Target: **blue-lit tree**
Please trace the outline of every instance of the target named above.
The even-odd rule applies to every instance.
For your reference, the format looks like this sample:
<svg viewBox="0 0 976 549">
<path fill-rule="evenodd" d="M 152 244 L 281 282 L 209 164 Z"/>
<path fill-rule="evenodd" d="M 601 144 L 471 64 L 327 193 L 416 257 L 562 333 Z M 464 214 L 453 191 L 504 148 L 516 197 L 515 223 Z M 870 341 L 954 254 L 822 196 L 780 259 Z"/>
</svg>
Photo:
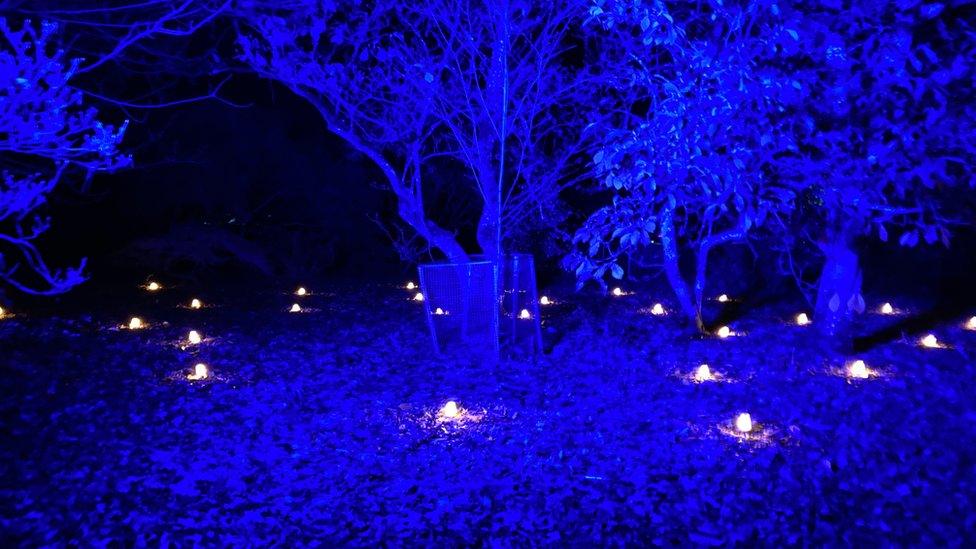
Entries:
<svg viewBox="0 0 976 549">
<path fill-rule="evenodd" d="M 780 160 L 778 170 L 806 188 L 795 214 L 784 229 L 790 266 L 802 280 L 803 250 L 818 252 L 812 263 L 812 271 L 823 265 L 814 290 L 817 322 L 828 334 L 843 331 L 853 312 L 864 310 L 857 240 L 868 235 L 887 242 L 890 235 L 902 245 L 949 243 L 951 225 L 966 218 L 953 215 L 958 199 L 954 188 L 974 185 L 971 178 L 976 142 L 974 135 L 974 30 L 971 21 L 941 4 L 916 1 L 896 2 L 832 2 L 796 4 L 800 42 L 794 58 L 794 77 L 802 87 L 804 100 L 791 115 L 800 152 Z"/>
<path fill-rule="evenodd" d="M 80 59 L 69 59 L 54 45 L 57 25 L 48 22 L 36 26 L 27 21 L 17 27 L 0 18 L 0 129 L 0 152 L 3 156 L 3 179 L 0 188 L 0 279 L 23 292 L 45 295 L 63 292 L 82 281 L 84 264 L 60 270 L 49 267 L 35 245 L 37 239 L 49 226 L 49 220 L 40 213 L 51 191 L 66 178 L 86 177 L 99 170 L 113 170 L 128 164 L 130 159 L 117 150 L 127 124 L 115 127 L 99 120 L 97 110 L 83 105 L 82 93 L 72 87 L 70 81 L 81 63 Z"/>
<path fill-rule="evenodd" d="M 798 34 L 771 1 L 723 2 L 719 0 L 665 3 L 660 1 L 596 0 L 591 9 L 594 21 L 603 27 L 607 96 L 615 98 L 610 123 L 602 126 L 605 139 L 592 156 L 595 174 L 613 194 L 612 204 L 595 212 L 574 235 L 579 249 L 567 258 L 567 265 L 575 269 L 580 284 L 609 275 L 620 279 L 624 274 L 622 259 L 643 246 L 661 245 L 664 270 L 684 313 L 703 331 L 702 313 L 709 254 L 717 246 L 745 241 L 753 230 L 792 208 L 796 182 L 778 176 L 773 166 L 778 155 L 795 148 L 788 126 L 781 123 L 782 114 L 798 99 L 798 83 L 784 76 L 779 64 L 795 49 Z M 693 255 L 695 266 L 691 284 L 681 270 L 682 255 Z"/>
<path fill-rule="evenodd" d="M 377 2 L 336 3 L 332 2 L 248 3 L 240 18 L 242 59 L 260 74 L 281 82 L 317 108 L 328 128 L 377 165 L 397 198 L 399 217 L 434 248 L 455 259 L 468 255 L 458 239 L 459 227 L 442 226 L 443 212 L 431 212 L 430 204 L 441 202 L 447 210 L 462 210 L 463 221 L 475 225 L 480 252 L 492 257 L 501 253 L 504 241 L 535 220 L 553 215 L 559 191 L 576 180 L 574 158 L 581 150 L 584 136 L 579 113 L 592 103 L 583 84 L 590 76 L 586 69 L 568 67 L 568 33 L 576 16 L 586 14 L 583 5 L 567 0 L 543 3 L 517 0 L 482 2 L 435 0 L 423 3 Z M 436 165 L 451 165 L 458 180 L 447 182 L 433 176 Z M 452 201 L 450 195 L 468 198 Z"/>
</svg>

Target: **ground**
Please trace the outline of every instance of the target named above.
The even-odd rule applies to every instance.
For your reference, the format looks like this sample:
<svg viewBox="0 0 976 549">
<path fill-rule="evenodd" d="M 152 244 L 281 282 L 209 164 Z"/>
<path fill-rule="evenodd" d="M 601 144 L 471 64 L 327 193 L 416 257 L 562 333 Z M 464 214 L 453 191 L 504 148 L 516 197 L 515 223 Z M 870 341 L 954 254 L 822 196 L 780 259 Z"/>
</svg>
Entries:
<svg viewBox="0 0 976 549">
<path fill-rule="evenodd" d="M 647 314 L 646 307 L 669 296 L 648 290 L 620 298 L 547 290 L 559 303 L 543 309 L 547 354 L 535 360 L 492 361 L 469 355 L 433 355 L 421 308 L 393 283 L 321 287 L 300 300 L 309 312 L 286 313 L 294 298 L 279 291 L 202 296 L 208 306 L 198 311 L 179 306 L 194 296 L 190 288 L 168 287 L 157 293 L 120 290 L 84 307 L 50 306 L 0 319 L 1 417 L 0 539 L 3 545 L 61 545 L 80 538 L 88 544 L 306 545 L 569 545 L 808 544 L 958 546 L 976 538 L 976 405 L 972 358 L 976 335 L 953 317 L 932 326 L 945 348 L 922 349 L 909 315 L 925 311 L 925 303 L 903 304 L 899 315 L 865 314 L 856 328 L 868 336 L 855 353 L 839 353 L 812 329 L 791 324 L 800 306 L 786 302 L 748 307 L 748 296 L 711 306 L 710 315 L 726 313 L 737 336 L 726 339 L 694 337 L 672 312 L 664 317 Z M 848 380 L 843 367 L 857 357 L 879 374 L 866 380 Z M 725 379 L 697 384 L 686 377 L 704 362 Z M 758 424 L 753 434 L 737 435 L 732 423 L 744 411 Z M 450 398 L 462 408 L 462 419 L 444 421 L 436 412 Z M 201 361 L 210 365 L 211 380 L 189 382 L 185 376 Z M 188 329 L 198 329 L 205 339 L 201 346 L 181 349 Z M 118 329 L 135 313 L 150 325 L 141 331 Z"/>
</svg>

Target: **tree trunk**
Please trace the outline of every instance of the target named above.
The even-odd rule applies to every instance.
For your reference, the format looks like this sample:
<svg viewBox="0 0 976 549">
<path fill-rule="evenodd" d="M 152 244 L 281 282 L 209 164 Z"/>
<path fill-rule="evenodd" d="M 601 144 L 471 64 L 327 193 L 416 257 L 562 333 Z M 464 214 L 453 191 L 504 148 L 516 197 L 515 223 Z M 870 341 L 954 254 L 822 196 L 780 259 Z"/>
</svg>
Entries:
<svg viewBox="0 0 976 549">
<path fill-rule="evenodd" d="M 680 270 L 680 258 L 673 223 L 673 211 L 665 208 L 661 218 L 661 234 L 664 257 L 664 267 L 667 278 L 678 300 L 679 305 L 682 311 L 688 319 L 693 321 L 698 331 L 704 333 L 704 326 L 699 307 L 694 306 L 688 285 Z"/>
<path fill-rule="evenodd" d="M 851 321 L 855 312 L 864 312 L 864 302 L 861 293 L 861 283 L 862 279 L 858 255 L 852 248 L 849 238 L 845 235 L 840 235 L 830 242 L 819 245 L 825 256 L 825 264 L 819 280 L 815 309 L 815 323 L 821 334 L 831 337 L 843 339 L 842 344 L 849 338 Z"/>
</svg>

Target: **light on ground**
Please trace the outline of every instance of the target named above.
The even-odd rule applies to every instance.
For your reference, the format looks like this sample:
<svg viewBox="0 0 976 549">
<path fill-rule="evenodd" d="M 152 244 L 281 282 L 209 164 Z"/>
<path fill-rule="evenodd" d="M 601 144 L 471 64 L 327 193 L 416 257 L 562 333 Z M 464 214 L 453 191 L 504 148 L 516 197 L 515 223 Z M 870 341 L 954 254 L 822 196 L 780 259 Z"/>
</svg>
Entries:
<svg viewBox="0 0 976 549">
<path fill-rule="evenodd" d="M 522 309 L 519 314 L 519 318 L 522 319 L 531 319 L 531 315 L 528 309 Z"/>
<path fill-rule="evenodd" d="M 976 330 L 976 316 L 972 316 L 968 321 L 966 325 L 967 329 L 972 330 Z"/>
<path fill-rule="evenodd" d="M 306 296 L 307 294 L 307 289 L 304 287 L 299 287 L 294 293 L 298 296 Z"/>
<path fill-rule="evenodd" d="M 800 326 L 804 326 L 810 324 L 810 319 L 806 313 L 799 313 L 796 317 L 796 324 Z"/>
<path fill-rule="evenodd" d="M 147 286 L 148 291 L 157 291 L 162 288 L 161 287 L 157 282 L 153 281 L 154 282 L 150 282 Z"/>
<path fill-rule="evenodd" d="M 719 338 L 723 338 L 723 339 L 728 337 L 733 334 L 728 326 L 722 326 L 717 330 L 716 334 Z"/>
<path fill-rule="evenodd" d="M 297 313 L 303 311 L 298 303 L 294 303 L 291 307 L 289 311 L 293 313 Z"/>
<path fill-rule="evenodd" d="M 702 382 L 714 380 L 714 377 L 711 371 L 709 366 L 706 364 L 701 364 L 696 370 L 694 374 L 694 380 L 697 382 Z"/>
<path fill-rule="evenodd" d="M 848 373 L 849 377 L 859 379 L 866 379 L 870 376 L 870 372 L 863 360 L 856 360 L 851 363 L 848 369 Z"/>
<path fill-rule="evenodd" d="M 751 432 L 753 428 L 753 424 L 750 413 L 741 413 L 736 417 L 735 424 L 736 428 L 739 432 L 746 433 Z"/>
<path fill-rule="evenodd" d="M 417 292 L 413 298 L 414 302 L 415 301 L 421 302 L 424 301 L 424 296 L 421 292 Z"/>
<path fill-rule="evenodd" d="M 624 294 L 623 290 L 619 287 L 615 287 L 612 291 L 612 295 L 616 296 L 620 296 L 624 295 Z"/>
<path fill-rule="evenodd" d="M 540 304 L 543 305 L 549 305 L 552 303 L 551 302 L 547 296 L 543 295 L 540 299 Z"/>
<path fill-rule="evenodd" d="M 724 303 L 729 301 L 729 296 L 728 298 L 727 294 L 720 294 L 722 295 L 718 296 L 717 301 Z"/>
<path fill-rule="evenodd" d="M 406 283 L 406 289 L 410 290 L 414 290 L 416 287 L 415 283 L 411 281 Z"/>
<path fill-rule="evenodd" d="M 887 315 L 892 314 L 894 313 L 894 309 L 892 305 L 887 302 L 882 305 L 880 310 L 882 314 L 886 314 Z"/>
<path fill-rule="evenodd" d="M 939 342 L 934 334 L 928 334 L 921 339 L 921 346 L 928 348 L 939 348 L 940 346 Z"/>
<path fill-rule="evenodd" d="M 652 306 L 651 310 L 651 314 L 660 316 L 665 314 L 665 311 L 661 303 L 656 303 Z"/>
<path fill-rule="evenodd" d="M 134 330 L 143 328 L 144 324 L 141 318 L 137 317 L 132 317 L 128 324 L 128 328 Z"/>
<path fill-rule="evenodd" d="M 207 366 L 203 363 L 197 363 L 194 368 L 194 372 L 192 374 L 188 374 L 187 379 L 193 381 L 198 380 L 202 380 L 207 378 L 209 374 Z"/>
<path fill-rule="evenodd" d="M 440 410 L 439 415 L 443 418 L 447 419 L 451 419 L 456 418 L 459 414 L 459 409 L 455 401 L 451 400 L 444 404 Z"/>
<path fill-rule="evenodd" d="M 195 345 L 201 343 L 202 339 L 200 333 L 194 330 L 191 330 L 188 335 L 187 339 L 189 343 Z"/>
<path fill-rule="evenodd" d="M 191 300 L 190 307 L 193 309 L 200 309 L 202 306 L 202 302 L 198 299 L 195 298 Z"/>
</svg>

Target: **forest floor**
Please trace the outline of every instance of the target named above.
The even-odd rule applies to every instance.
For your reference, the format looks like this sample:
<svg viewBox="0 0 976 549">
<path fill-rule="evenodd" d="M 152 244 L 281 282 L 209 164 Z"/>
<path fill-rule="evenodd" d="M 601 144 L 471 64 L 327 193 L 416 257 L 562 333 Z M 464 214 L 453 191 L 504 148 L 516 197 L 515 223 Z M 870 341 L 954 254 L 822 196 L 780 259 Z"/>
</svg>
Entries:
<svg viewBox="0 0 976 549">
<path fill-rule="evenodd" d="M 323 288 L 300 300 L 309 312 L 286 313 L 294 297 L 278 292 L 215 298 L 201 311 L 178 306 L 193 297 L 183 288 L 109 296 L 89 310 L 52 307 L 0 318 L 0 544 L 37 546 L 85 539 L 84 545 L 192 543 L 223 546 L 306 545 L 429 545 L 763 544 L 959 546 L 976 541 L 976 388 L 973 365 L 976 337 L 957 317 L 925 326 L 925 304 L 895 303 L 906 310 L 890 316 L 867 312 L 856 329 L 869 337 L 856 356 L 833 351 L 812 329 L 791 323 L 799 307 L 783 303 L 711 305 L 710 315 L 724 311 L 737 335 L 724 340 L 691 335 L 675 315 L 653 316 L 645 311 L 657 299 L 647 291 L 620 298 L 555 292 L 556 305 L 542 308 L 547 353 L 536 360 L 502 360 L 433 354 L 421 306 L 394 284 Z M 877 374 L 865 380 L 846 379 L 843 367 L 859 357 Z M 461 420 L 438 421 L 437 410 L 450 398 L 461 406 Z M 723 379 L 696 384 L 688 377 L 703 362 Z M 752 414 L 754 433 L 738 435 L 733 420 L 742 411 Z M 203 382 L 185 379 L 197 361 L 209 364 L 211 377 Z M 931 329 L 944 348 L 922 349 L 917 339 Z M 136 313 L 149 324 L 142 331 L 117 328 Z M 201 331 L 203 343 L 184 348 L 189 329 Z"/>
</svg>

